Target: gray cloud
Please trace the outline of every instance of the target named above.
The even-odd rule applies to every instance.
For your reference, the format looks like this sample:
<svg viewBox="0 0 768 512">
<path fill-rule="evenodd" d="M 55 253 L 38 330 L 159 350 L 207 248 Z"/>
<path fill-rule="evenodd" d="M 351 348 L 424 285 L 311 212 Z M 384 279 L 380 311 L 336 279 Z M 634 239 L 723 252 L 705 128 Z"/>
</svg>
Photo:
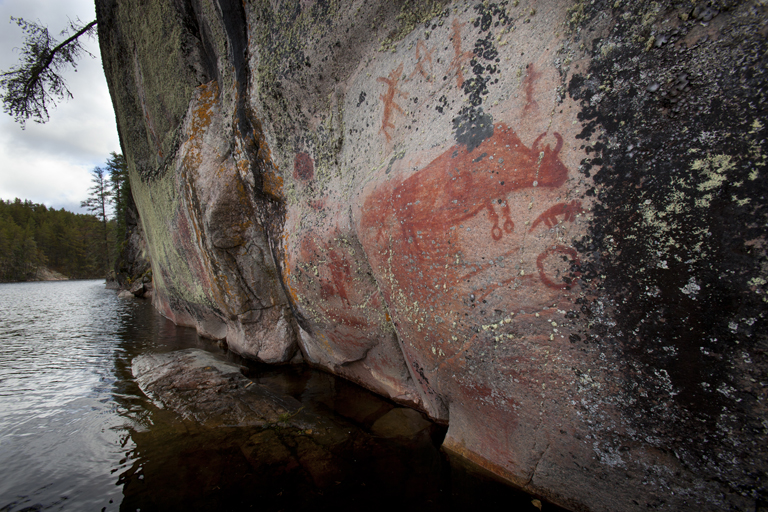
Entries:
<svg viewBox="0 0 768 512">
<path fill-rule="evenodd" d="M 0 199 L 11 199 L 18 197 L 54 207 L 80 211 L 79 201 L 86 198 L 90 184 L 90 171 L 94 166 L 103 164 L 111 151 L 120 151 L 113 112 L 100 60 L 97 40 L 85 41 L 85 46 L 97 58 L 83 57 L 76 72 L 66 72 L 67 83 L 74 99 L 62 103 L 50 111 L 51 119 L 47 124 L 28 123 L 26 130 L 22 130 L 7 114 L 0 115 Z M 9 22 L 10 16 L 24 17 L 47 25 L 53 35 L 66 26 L 68 18 L 79 18 L 84 24 L 95 18 L 93 0 L 6 0 L 0 3 L 0 69 L 7 70 L 17 62 L 18 53 L 12 49 L 21 45 L 22 34 L 19 28 Z"/>
</svg>

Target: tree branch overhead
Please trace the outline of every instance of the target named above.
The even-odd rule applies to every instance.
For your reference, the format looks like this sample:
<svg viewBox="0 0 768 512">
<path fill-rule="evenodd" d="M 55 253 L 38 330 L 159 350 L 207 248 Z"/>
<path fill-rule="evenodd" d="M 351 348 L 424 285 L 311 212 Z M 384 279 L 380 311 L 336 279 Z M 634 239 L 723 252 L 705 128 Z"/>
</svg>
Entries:
<svg viewBox="0 0 768 512">
<path fill-rule="evenodd" d="M 61 44 L 49 34 L 48 28 L 37 23 L 18 18 L 11 17 L 11 21 L 16 23 L 26 35 L 21 51 L 20 61 L 18 65 L 0 74 L 0 88 L 3 104 L 3 111 L 12 116 L 23 128 L 28 119 L 44 124 L 49 118 L 48 108 L 52 103 L 72 96 L 61 73 L 70 66 L 76 70 L 78 60 L 83 52 L 91 54 L 81 46 L 80 38 L 84 35 L 92 35 L 97 24 L 96 19 L 84 25 L 70 21 L 70 26 L 61 33 L 62 36 L 69 35 Z"/>
</svg>

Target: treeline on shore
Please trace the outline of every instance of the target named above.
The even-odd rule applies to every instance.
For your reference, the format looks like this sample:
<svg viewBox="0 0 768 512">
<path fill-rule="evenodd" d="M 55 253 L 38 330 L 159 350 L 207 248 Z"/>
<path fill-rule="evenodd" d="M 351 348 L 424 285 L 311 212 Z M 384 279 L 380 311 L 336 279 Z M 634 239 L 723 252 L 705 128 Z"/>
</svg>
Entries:
<svg viewBox="0 0 768 512">
<path fill-rule="evenodd" d="M 105 267 L 105 251 L 102 222 L 93 214 L 78 214 L 63 210 L 49 209 L 44 205 L 17 198 L 13 200 L 0 200 L 0 282 L 35 280 L 39 268 L 47 268 L 72 279 L 105 277 L 108 271 Z M 115 219 L 108 221 L 108 228 L 115 229 Z"/>
<path fill-rule="evenodd" d="M 125 162 L 121 154 L 112 153 L 104 168 L 97 167 L 91 172 L 93 185 L 88 198 L 82 202 L 82 206 L 93 213 L 89 214 L 72 213 L 63 209 L 58 210 L 17 198 L 13 200 L 0 200 L 0 282 L 10 282 L 36 280 L 42 269 L 52 270 L 70 279 L 107 278 L 114 273 L 112 267 L 122 247 L 126 232 L 126 211 L 130 202 L 130 190 Z"/>
</svg>

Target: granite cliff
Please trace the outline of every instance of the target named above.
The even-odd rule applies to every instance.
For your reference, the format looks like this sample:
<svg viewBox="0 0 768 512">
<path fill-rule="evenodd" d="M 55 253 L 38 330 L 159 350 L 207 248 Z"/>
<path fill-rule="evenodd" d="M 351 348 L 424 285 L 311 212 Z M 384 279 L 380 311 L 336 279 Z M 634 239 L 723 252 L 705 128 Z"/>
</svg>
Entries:
<svg viewBox="0 0 768 512">
<path fill-rule="evenodd" d="M 764 0 L 660 0 L 655 2 L 523 0 L 495 2 L 395 1 L 96 0 L 102 56 L 154 279 L 153 303 L 167 318 L 227 344 L 235 352 L 268 363 L 308 362 L 449 424 L 444 448 L 476 462 L 510 482 L 573 510 L 763 510 L 768 502 L 766 256 L 768 9 Z"/>
</svg>

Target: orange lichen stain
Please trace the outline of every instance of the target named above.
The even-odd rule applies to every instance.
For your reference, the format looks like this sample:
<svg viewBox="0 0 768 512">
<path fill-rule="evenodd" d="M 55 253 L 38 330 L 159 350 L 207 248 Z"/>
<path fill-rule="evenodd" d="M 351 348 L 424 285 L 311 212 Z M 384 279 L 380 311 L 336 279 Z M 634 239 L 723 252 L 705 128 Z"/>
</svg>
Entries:
<svg viewBox="0 0 768 512">
<path fill-rule="evenodd" d="M 268 170 L 263 173 L 263 191 L 267 194 L 279 200 L 284 200 L 283 187 L 284 182 L 282 177 L 272 170 Z"/>
<path fill-rule="evenodd" d="M 215 80 L 197 87 L 198 94 L 196 104 L 192 110 L 187 134 L 189 138 L 185 145 L 186 150 L 184 155 L 183 166 L 186 169 L 193 170 L 199 168 L 202 163 L 202 154 L 203 136 L 211 124 L 218 98 L 219 92 L 217 82 Z"/>
<path fill-rule="evenodd" d="M 252 132 L 251 136 L 257 150 L 257 158 L 264 162 L 268 166 L 276 167 L 273 162 L 271 151 L 265 137 L 263 127 L 261 121 L 250 109 L 248 112 L 248 118 L 252 127 Z"/>
<path fill-rule="evenodd" d="M 192 138 L 196 138 L 202 135 L 203 131 L 210 125 L 214 107 L 219 97 L 219 89 L 216 81 L 212 81 L 197 87 L 199 94 L 197 101 L 198 105 L 193 109 L 191 121 L 188 135 Z"/>
<path fill-rule="evenodd" d="M 244 176 L 248 174 L 250 170 L 250 164 L 245 158 L 237 162 L 237 167 L 240 174 Z"/>
<path fill-rule="evenodd" d="M 297 289 L 292 284 L 295 278 L 291 263 L 289 256 L 288 243 L 288 234 L 284 233 L 281 237 L 283 242 L 283 270 L 285 277 L 285 286 L 290 297 L 294 305 L 299 305 L 300 298 Z"/>
<path fill-rule="evenodd" d="M 272 158 L 271 151 L 263 134 L 260 130 L 260 123 L 259 125 L 259 129 L 254 131 L 254 136 L 257 142 L 258 150 L 258 157 L 268 164 L 272 164 L 273 162 Z"/>
</svg>

